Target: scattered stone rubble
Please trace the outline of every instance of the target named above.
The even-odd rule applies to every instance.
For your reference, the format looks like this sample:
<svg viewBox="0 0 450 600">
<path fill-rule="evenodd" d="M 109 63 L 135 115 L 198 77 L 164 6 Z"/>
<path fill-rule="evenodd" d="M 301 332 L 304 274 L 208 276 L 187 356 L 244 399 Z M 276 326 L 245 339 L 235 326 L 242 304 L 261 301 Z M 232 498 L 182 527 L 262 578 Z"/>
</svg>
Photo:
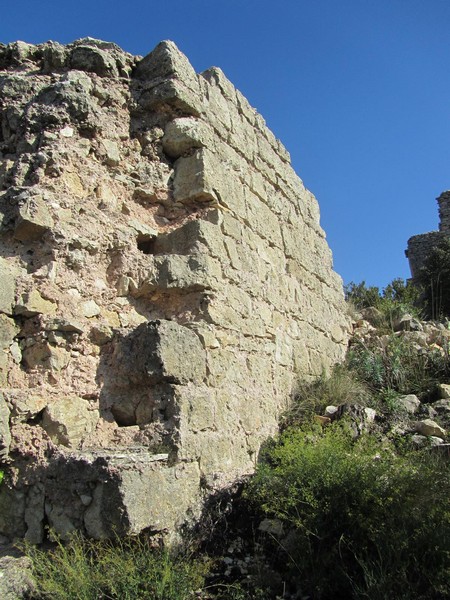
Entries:
<svg viewBox="0 0 450 600">
<path fill-rule="evenodd" d="M 0 530 L 10 540 L 21 536 L 34 543 L 42 542 L 48 528 L 64 538 L 77 529 L 95 538 L 145 530 L 172 531 L 196 511 L 203 494 L 254 468 L 261 442 L 274 431 L 297 377 L 311 378 L 344 357 L 349 331 L 340 278 L 332 271 L 332 257 L 320 225 L 317 202 L 291 169 L 289 155 L 248 102 L 216 67 L 198 75 L 172 42 L 163 42 L 144 58 L 131 56 L 113 44 L 86 38 L 65 46 L 52 42 L 35 46 L 19 42 L 0 47 L 0 444 L 3 461 L 9 461 L 8 476 L 0 491 Z"/>
<path fill-rule="evenodd" d="M 436 398 L 422 402 L 414 393 L 396 398 L 397 409 L 395 419 L 384 421 L 382 428 L 386 434 L 410 436 L 413 443 L 418 447 L 428 445 L 432 447 L 441 446 L 442 451 L 450 452 L 450 445 L 447 431 L 450 427 L 450 384 L 440 383 L 437 387 Z M 420 353 L 437 352 L 444 356 L 448 356 L 450 344 L 450 329 L 443 324 L 429 321 L 421 321 L 408 314 L 404 314 L 393 322 L 393 335 L 403 339 L 411 344 Z M 356 436 L 379 425 L 381 416 L 372 409 L 355 404 L 337 406 L 331 405 L 325 408 L 324 415 L 317 415 L 317 419 L 324 425 L 346 415 L 350 417 L 351 424 Z M 350 339 L 350 348 L 353 343 L 361 343 L 369 347 L 377 346 L 382 349 L 392 338 L 392 334 L 382 333 L 377 327 L 382 314 L 373 306 L 362 310 L 353 323 L 353 333 Z"/>
</svg>

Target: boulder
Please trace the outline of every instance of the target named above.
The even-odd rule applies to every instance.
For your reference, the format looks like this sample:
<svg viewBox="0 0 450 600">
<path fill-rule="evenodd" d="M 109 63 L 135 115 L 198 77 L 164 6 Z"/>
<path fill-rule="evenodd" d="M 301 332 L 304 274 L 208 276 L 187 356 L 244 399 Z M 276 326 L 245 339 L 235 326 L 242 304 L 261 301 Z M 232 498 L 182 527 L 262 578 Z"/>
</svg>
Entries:
<svg viewBox="0 0 450 600">
<path fill-rule="evenodd" d="M 438 386 L 438 390 L 440 399 L 450 399 L 450 384 L 448 384 L 440 383 Z"/>
<path fill-rule="evenodd" d="M 95 73 L 102 77 L 118 77 L 118 72 L 116 63 L 111 54 L 98 48 L 87 45 L 78 45 L 72 49 L 70 56 L 70 63 L 72 68 Z"/>
<path fill-rule="evenodd" d="M 433 403 L 432 407 L 436 412 L 438 414 L 446 415 L 450 415 L 450 397 L 447 397 L 449 398 L 439 400 Z"/>
<path fill-rule="evenodd" d="M 406 314 L 397 319 L 394 323 L 394 331 L 414 331 L 421 332 L 423 331 L 423 327 L 419 320 L 410 315 L 411 314 Z"/>
<path fill-rule="evenodd" d="M 410 394 L 397 398 L 397 402 L 400 408 L 409 414 L 414 414 L 418 411 L 421 404 L 419 399 L 414 394 Z"/>
<path fill-rule="evenodd" d="M 339 410 L 337 406 L 331 405 L 330 405 L 326 407 L 325 411 L 324 416 L 329 418 L 333 420 L 337 415 Z"/>
<path fill-rule="evenodd" d="M 422 435 L 427 436 L 434 436 L 442 438 L 445 438 L 446 433 L 444 429 L 441 427 L 434 421 L 430 419 L 424 419 L 426 420 L 416 422 L 414 426 L 414 431 Z"/>
<path fill-rule="evenodd" d="M 19 600 L 22 598 L 30 598 L 35 590 L 35 584 L 32 573 L 32 564 L 30 559 L 24 556 L 20 557 L 7 555 L 0 558 L 0 597 L 4 600 Z"/>
</svg>

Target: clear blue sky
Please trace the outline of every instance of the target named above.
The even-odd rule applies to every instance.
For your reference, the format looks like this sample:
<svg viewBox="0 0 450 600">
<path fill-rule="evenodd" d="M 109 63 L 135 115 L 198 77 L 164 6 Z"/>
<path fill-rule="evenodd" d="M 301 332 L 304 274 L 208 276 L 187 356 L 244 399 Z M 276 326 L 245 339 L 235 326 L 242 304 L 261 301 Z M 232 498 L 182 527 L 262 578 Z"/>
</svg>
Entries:
<svg viewBox="0 0 450 600">
<path fill-rule="evenodd" d="M 0 41 L 5 43 L 19 39 L 36 44 L 50 39 L 65 43 L 87 35 L 113 41 L 132 54 L 147 54 L 162 39 L 173 39 L 198 71 L 218 65 L 265 118 L 269 126 L 289 150 L 295 170 L 319 200 L 322 222 L 334 255 L 335 268 L 346 282 L 366 280 L 367 284 L 383 286 L 395 277 L 410 276 L 404 253 L 408 237 L 438 228 L 436 197 L 450 185 L 450 0 L 169 0 L 78 0 L 69 2 L 65 0 L 0 0 Z"/>
</svg>

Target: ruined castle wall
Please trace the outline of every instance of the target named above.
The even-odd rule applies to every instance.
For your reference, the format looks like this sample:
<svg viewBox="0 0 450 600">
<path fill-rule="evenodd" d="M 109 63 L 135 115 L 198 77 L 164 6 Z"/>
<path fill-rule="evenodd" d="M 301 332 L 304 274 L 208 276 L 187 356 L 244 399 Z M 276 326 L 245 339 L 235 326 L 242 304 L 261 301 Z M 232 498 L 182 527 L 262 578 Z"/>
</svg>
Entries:
<svg viewBox="0 0 450 600">
<path fill-rule="evenodd" d="M 444 191 L 437 199 L 439 210 L 439 217 L 440 221 L 439 226 L 439 231 L 447 233 L 450 233 L 450 191 Z"/>
<path fill-rule="evenodd" d="M 442 240 L 444 233 L 439 231 L 437 232 L 431 232 L 414 236 L 408 240 L 408 246 L 405 253 L 408 259 L 412 278 L 414 279 L 418 274 L 423 265 L 426 258 L 437 244 Z"/>
<path fill-rule="evenodd" d="M 135 532 L 145 528 L 171 529 L 184 519 L 205 492 L 253 470 L 261 443 L 273 432 L 297 382 L 319 374 L 344 357 L 348 328 L 340 278 L 333 272 L 331 254 L 320 226 L 317 202 L 291 168 L 288 153 L 267 128 L 264 121 L 216 67 L 198 75 L 172 42 L 164 42 L 144 59 L 128 55 L 114 45 L 87 38 L 66 47 L 51 43 L 33 47 L 19 42 L 0 49 L 1 127 L 0 184 L 1 226 L 0 249 L 1 386 L 0 423 L 4 455 L 14 459 L 14 475 L 0 498 L 3 533 L 41 541 L 45 523 L 63 535 L 78 528 L 97 538 L 110 534 L 112 530 Z"/>
<path fill-rule="evenodd" d="M 417 277 L 420 270 L 423 266 L 425 260 L 433 249 L 444 238 L 450 234 L 450 191 L 444 191 L 437 199 L 439 210 L 439 231 L 430 232 L 413 236 L 408 240 L 407 249 L 405 253 L 408 258 L 412 279 Z"/>
</svg>

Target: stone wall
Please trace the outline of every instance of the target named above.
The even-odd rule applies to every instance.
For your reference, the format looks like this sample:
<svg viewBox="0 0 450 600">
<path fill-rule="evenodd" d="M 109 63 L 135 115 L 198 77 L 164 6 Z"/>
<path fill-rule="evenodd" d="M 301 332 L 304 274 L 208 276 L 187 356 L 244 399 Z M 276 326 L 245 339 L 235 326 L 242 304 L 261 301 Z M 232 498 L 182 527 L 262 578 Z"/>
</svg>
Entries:
<svg viewBox="0 0 450 600">
<path fill-rule="evenodd" d="M 332 256 L 320 227 L 317 201 L 291 169 L 289 155 L 248 102 L 216 67 L 198 75 L 172 42 L 162 42 L 146 58 L 133 57 L 112 44 L 86 38 L 65 47 L 51 42 L 36 47 L 19 42 L 0 48 L 0 205 L 1 209 L 0 308 L 2 352 L 0 356 L 0 431 L 3 457 L 12 465 L 0 498 L 0 524 L 4 534 L 41 542 L 47 526 L 64 536 L 76 528 L 100 539 L 115 531 L 135 533 L 144 529 L 173 530 L 198 509 L 202 496 L 254 468 L 261 442 L 276 430 L 278 419 L 299 380 L 316 376 L 344 357 L 348 333 L 341 279 L 332 271 Z"/>
<path fill-rule="evenodd" d="M 412 279 L 416 278 L 423 265 L 426 258 L 434 247 L 445 237 L 450 236 L 450 191 L 444 191 L 437 199 L 439 210 L 439 231 L 435 231 L 423 234 L 415 235 L 408 240 L 407 250 L 405 252 L 406 257 L 408 258 Z"/>
</svg>

